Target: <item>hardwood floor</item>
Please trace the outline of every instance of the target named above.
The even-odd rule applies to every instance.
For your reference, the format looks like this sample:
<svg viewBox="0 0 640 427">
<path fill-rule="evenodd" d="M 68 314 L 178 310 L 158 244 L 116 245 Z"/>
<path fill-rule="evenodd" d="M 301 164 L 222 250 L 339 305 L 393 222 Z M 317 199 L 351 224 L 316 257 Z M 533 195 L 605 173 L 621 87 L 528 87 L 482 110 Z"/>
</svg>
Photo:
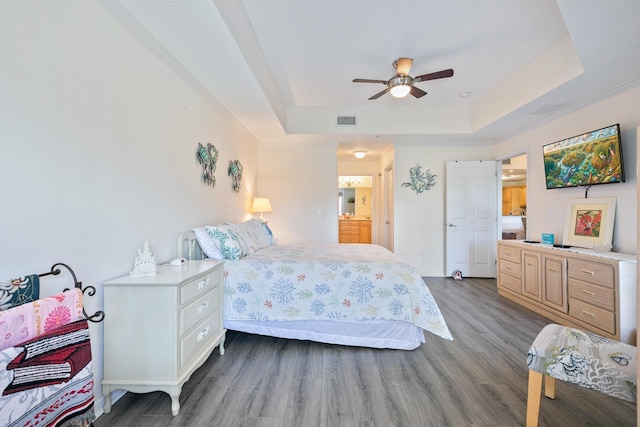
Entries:
<svg viewBox="0 0 640 427">
<path fill-rule="evenodd" d="M 527 385 L 526 353 L 538 332 L 550 321 L 497 295 L 495 280 L 466 278 L 461 282 L 446 278 L 425 278 L 437 301 L 454 337 L 454 341 L 447 341 L 427 332 L 425 344 L 413 351 L 386 350 L 330 345 L 228 332 L 225 356 L 220 356 L 216 351 L 182 388 L 180 415 L 171 417 L 169 395 L 159 392 L 140 395 L 128 393 L 113 405 L 111 413 L 100 416 L 94 427 L 148 426 L 433 426 L 523 426 L 525 422 Z M 556 400 L 542 399 L 539 426 L 636 426 L 636 405 L 589 390 L 557 381 Z"/>
</svg>

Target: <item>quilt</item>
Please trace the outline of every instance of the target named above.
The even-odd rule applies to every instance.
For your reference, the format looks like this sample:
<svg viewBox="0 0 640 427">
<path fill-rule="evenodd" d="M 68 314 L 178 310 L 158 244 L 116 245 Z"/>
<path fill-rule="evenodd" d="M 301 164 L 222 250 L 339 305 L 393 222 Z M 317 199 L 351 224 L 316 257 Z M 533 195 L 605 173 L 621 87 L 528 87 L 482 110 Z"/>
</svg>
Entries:
<svg viewBox="0 0 640 427">
<path fill-rule="evenodd" d="M 424 281 L 412 266 L 381 246 L 364 244 L 293 244 L 268 246 L 238 260 L 227 260 L 224 265 L 225 320 L 289 321 L 296 320 L 343 320 L 348 321 L 384 319 L 410 322 L 445 339 L 451 340 L 452 336 L 436 302 Z"/>
<path fill-rule="evenodd" d="M 89 426 L 95 418 L 93 405 L 94 399 L 94 391 L 89 328 L 86 320 L 80 320 L 61 326 L 22 343 L 0 351 L 0 425 L 13 427 L 42 426 L 50 427 L 59 426 Z"/>
</svg>

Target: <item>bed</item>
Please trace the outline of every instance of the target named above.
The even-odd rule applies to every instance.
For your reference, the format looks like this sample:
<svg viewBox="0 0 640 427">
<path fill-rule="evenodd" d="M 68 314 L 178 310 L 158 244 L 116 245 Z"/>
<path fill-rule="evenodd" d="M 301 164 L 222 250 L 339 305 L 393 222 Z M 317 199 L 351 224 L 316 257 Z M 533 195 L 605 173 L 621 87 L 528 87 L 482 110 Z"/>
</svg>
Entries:
<svg viewBox="0 0 640 427">
<path fill-rule="evenodd" d="M 424 330 L 446 339 L 453 339 L 436 302 L 423 280 L 412 266 L 381 246 L 366 244 L 278 244 L 268 239 L 266 244 L 249 244 L 249 250 L 227 250 L 224 268 L 224 324 L 226 329 L 281 338 L 308 340 L 325 343 L 355 346 L 409 350 L 415 349 L 425 342 Z M 189 259 L 206 259 L 211 252 L 209 237 L 219 246 L 224 248 L 224 242 L 216 237 L 214 227 L 199 227 L 181 234 L 178 239 L 178 257 Z M 235 228 L 236 239 L 241 240 L 244 233 Z"/>
</svg>

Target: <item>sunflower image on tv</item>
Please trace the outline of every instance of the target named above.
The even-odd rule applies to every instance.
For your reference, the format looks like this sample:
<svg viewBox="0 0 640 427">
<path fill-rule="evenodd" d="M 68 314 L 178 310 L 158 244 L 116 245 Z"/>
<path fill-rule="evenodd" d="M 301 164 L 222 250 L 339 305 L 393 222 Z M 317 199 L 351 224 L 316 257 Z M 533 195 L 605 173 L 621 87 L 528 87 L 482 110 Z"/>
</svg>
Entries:
<svg viewBox="0 0 640 427">
<path fill-rule="evenodd" d="M 576 215 L 576 221 L 574 233 L 577 236 L 599 237 L 600 233 L 602 216 L 602 210 L 592 210 L 577 210 Z"/>
</svg>

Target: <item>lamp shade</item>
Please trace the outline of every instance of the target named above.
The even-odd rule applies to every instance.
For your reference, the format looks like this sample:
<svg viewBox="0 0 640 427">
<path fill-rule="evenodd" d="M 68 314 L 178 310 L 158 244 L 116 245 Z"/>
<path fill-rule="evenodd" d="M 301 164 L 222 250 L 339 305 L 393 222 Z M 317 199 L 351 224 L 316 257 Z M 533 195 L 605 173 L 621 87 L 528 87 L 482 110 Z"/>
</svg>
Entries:
<svg viewBox="0 0 640 427">
<path fill-rule="evenodd" d="M 361 159 L 365 157 L 367 153 L 367 151 L 361 150 L 357 150 L 359 151 L 354 151 L 353 153 L 356 158 Z"/>
<path fill-rule="evenodd" d="M 272 212 L 270 201 L 268 198 L 255 198 L 252 205 L 251 212 L 254 213 Z"/>
</svg>

